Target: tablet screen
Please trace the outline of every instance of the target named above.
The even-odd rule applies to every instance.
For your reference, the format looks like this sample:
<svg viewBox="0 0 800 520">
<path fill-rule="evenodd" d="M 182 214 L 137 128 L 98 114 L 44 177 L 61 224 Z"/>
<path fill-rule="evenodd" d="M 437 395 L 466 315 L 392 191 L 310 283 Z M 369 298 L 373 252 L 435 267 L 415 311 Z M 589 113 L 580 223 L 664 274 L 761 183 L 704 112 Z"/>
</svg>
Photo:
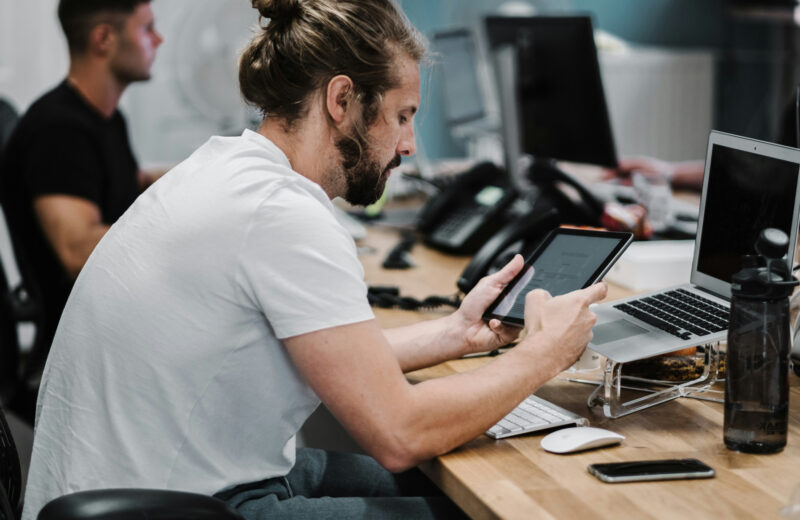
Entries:
<svg viewBox="0 0 800 520">
<path fill-rule="evenodd" d="M 556 296 L 586 287 L 602 278 L 632 240 L 632 234 L 628 233 L 560 228 L 551 232 L 527 262 L 521 271 L 487 310 L 484 317 L 488 319 L 497 318 L 507 323 L 518 325 L 524 325 L 524 310 L 526 293 L 538 288 L 547 290 L 551 295 Z"/>
</svg>

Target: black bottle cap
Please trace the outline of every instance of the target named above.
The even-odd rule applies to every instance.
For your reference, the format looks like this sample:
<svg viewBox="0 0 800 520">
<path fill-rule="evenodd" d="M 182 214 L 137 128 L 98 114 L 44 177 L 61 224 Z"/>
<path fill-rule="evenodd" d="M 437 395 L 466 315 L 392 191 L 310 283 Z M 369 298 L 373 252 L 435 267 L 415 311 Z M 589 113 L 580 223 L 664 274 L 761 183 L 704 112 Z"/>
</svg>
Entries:
<svg viewBox="0 0 800 520">
<path fill-rule="evenodd" d="M 732 276 L 731 291 L 734 296 L 750 299 L 760 299 L 773 300 L 785 298 L 791 295 L 794 289 L 800 282 L 791 276 L 785 276 L 773 267 L 760 267 L 754 266 L 744 268 Z"/>
<path fill-rule="evenodd" d="M 787 250 L 788 238 L 783 231 L 773 228 L 766 228 L 760 234 L 756 242 L 755 248 L 759 255 L 745 255 L 742 259 L 742 269 L 732 276 L 731 292 L 735 296 L 747 299 L 758 299 L 775 300 L 789 297 L 796 286 L 800 283 L 791 275 L 786 262 L 782 260 Z"/>
<path fill-rule="evenodd" d="M 771 259 L 782 258 L 788 250 L 788 236 L 781 230 L 774 228 L 765 228 L 760 234 L 755 244 L 755 248 L 758 253 L 763 256 Z"/>
</svg>

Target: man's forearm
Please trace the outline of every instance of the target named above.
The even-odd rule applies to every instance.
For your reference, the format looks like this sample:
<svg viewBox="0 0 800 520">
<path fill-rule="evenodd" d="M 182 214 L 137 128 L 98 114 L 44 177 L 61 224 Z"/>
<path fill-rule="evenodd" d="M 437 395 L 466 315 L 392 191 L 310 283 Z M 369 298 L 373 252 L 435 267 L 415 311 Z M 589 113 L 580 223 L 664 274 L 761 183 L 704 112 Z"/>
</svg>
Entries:
<svg viewBox="0 0 800 520">
<path fill-rule="evenodd" d="M 403 440 L 403 444 L 407 447 L 409 459 L 403 469 L 426 459 L 443 454 L 479 435 L 488 429 L 516 405 L 559 372 L 560 366 L 551 349 L 527 349 L 521 348 L 510 351 L 478 369 L 467 372 L 426 381 L 413 386 L 410 406 L 404 408 L 401 419 L 397 421 L 396 432 Z M 534 342 L 548 342 L 543 338 L 537 338 Z"/>
<path fill-rule="evenodd" d="M 97 224 L 90 227 L 82 237 L 78 240 L 68 243 L 63 253 L 59 250 L 59 256 L 67 272 L 72 279 L 76 278 L 85 264 L 94 249 L 110 227 L 104 224 Z"/>
<path fill-rule="evenodd" d="M 384 330 L 385 335 L 391 345 L 394 352 L 403 371 L 407 372 L 435 365 L 442 362 L 462 356 L 465 352 L 466 341 L 463 329 L 461 330 L 452 322 L 456 319 L 453 314 L 439 319 L 426 321 L 407 326 Z"/>
</svg>

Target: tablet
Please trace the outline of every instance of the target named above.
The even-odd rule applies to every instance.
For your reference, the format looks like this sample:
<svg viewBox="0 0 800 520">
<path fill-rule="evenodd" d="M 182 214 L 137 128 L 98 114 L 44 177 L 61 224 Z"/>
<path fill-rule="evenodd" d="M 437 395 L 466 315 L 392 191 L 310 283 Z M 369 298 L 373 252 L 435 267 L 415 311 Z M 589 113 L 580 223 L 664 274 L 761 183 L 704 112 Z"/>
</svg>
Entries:
<svg viewBox="0 0 800 520">
<path fill-rule="evenodd" d="M 507 285 L 499 296 L 487 309 L 483 316 L 485 320 L 496 318 L 507 324 L 519 326 L 524 326 L 524 310 L 526 293 L 538 288 L 547 290 L 551 295 L 556 296 L 587 287 L 600 280 L 614 264 L 632 241 L 633 233 L 566 228 L 558 228 L 550 232 L 526 262 L 519 274 Z"/>
</svg>

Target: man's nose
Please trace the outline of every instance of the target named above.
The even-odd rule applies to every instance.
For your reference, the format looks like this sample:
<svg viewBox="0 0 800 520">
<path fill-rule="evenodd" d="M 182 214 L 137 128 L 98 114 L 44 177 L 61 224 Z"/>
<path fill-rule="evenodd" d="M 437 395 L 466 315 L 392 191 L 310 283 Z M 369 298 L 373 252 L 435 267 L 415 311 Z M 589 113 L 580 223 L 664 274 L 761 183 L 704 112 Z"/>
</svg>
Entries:
<svg viewBox="0 0 800 520">
<path fill-rule="evenodd" d="M 415 133 L 412 127 L 406 134 L 402 136 L 398 144 L 397 151 L 398 154 L 404 156 L 410 156 L 414 155 L 416 151 L 415 140 Z"/>
</svg>

